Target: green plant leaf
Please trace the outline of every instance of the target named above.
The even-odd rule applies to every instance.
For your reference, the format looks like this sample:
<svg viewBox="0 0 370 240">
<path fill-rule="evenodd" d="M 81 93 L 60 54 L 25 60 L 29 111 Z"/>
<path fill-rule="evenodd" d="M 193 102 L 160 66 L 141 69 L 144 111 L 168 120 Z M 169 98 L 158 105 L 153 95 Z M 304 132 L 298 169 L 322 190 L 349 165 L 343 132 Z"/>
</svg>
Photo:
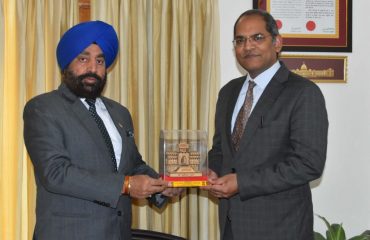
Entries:
<svg viewBox="0 0 370 240">
<path fill-rule="evenodd" d="M 314 232 L 314 240 L 325 240 L 324 236 L 321 234 L 317 232 Z"/>
<path fill-rule="evenodd" d="M 330 223 L 323 217 L 319 215 L 317 215 L 318 217 L 324 221 L 327 227 L 326 235 L 327 239 L 328 240 L 344 240 L 346 239 L 344 229 L 342 228 L 342 224 L 334 224 L 330 225 Z"/>
<path fill-rule="evenodd" d="M 318 217 L 324 221 L 327 227 L 327 229 L 330 229 L 330 223 L 326 220 L 327 219 L 321 216 L 316 214 Z"/>
<path fill-rule="evenodd" d="M 331 232 L 333 233 L 333 238 L 334 236 L 333 240 L 346 240 L 345 232 L 342 226 L 342 224 L 333 224 L 329 227 L 331 228 Z"/>
<path fill-rule="evenodd" d="M 362 235 L 358 236 L 356 236 L 349 239 L 350 240 L 370 240 L 370 236 Z"/>
<path fill-rule="evenodd" d="M 342 224 L 331 224 L 323 217 L 317 214 L 316 214 L 318 217 L 324 221 L 327 227 L 326 235 L 327 239 L 326 240 L 346 240 L 345 232 L 342 226 Z M 365 232 L 358 236 L 355 236 L 347 240 L 370 240 L 370 238 L 369 231 L 365 231 Z M 320 233 L 314 232 L 314 240 L 324 240 L 326 239 Z"/>
</svg>

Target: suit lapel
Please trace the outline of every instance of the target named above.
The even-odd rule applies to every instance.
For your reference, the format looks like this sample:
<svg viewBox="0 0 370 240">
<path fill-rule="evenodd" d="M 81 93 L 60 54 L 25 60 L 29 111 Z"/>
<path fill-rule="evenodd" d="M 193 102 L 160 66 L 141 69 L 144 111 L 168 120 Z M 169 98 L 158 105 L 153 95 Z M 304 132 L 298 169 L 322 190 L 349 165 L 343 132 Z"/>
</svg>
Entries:
<svg viewBox="0 0 370 240">
<path fill-rule="evenodd" d="M 81 124 L 87 131 L 91 136 L 91 137 L 95 143 L 97 148 L 102 152 L 106 152 L 107 153 L 110 159 L 110 154 L 107 149 L 104 140 L 100 131 L 96 123 L 88 110 L 83 104 L 78 97 L 73 94 L 64 84 L 61 84 L 58 90 L 61 94 L 64 99 L 66 99 L 69 104 L 68 108 L 72 111 L 75 116 L 80 122 Z"/>
<path fill-rule="evenodd" d="M 251 141 L 256 130 L 262 125 L 263 119 L 271 108 L 281 93 L 284 87 L 284 82 L 288 80 L 289 72 L 285 65 L 281 63 L 281 67 L 274 76 L 266 87 L 254 108 L 248 120 L 240 145 L 240 149 L 244 149 L 248 146 Z"/>
</svg>

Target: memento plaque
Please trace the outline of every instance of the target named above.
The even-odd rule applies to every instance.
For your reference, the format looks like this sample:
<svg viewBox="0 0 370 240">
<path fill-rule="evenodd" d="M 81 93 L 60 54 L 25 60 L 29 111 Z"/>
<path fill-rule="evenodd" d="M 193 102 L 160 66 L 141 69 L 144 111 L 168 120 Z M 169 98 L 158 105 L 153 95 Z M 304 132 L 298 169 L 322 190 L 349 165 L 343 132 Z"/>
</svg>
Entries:
<svg viewBox="0 0 370 240">
<path fill-rule="evenodd" d="M 199 130 L 161 130 L 160 149 L 160 166 L 159 170 L 162 177 L 165 181 L 171 182 L 173 187 L 190 187 L 203 186 L 207 185 L 207 170 L 208 166 L 207 155 L 208 154 L 207 147 L 207 132 Z"/>
</svg>

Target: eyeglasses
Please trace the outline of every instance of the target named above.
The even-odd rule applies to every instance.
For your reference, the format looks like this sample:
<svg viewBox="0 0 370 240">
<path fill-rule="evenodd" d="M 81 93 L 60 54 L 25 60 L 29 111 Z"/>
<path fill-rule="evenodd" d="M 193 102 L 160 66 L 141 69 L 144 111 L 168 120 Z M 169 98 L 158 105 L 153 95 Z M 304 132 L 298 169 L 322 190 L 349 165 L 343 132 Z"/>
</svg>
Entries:
<svg viewBox="0 0 370 240">
<path fill-rule="evenodd" d="M 262 43 L 265 39 L 266 38 L 272 35 L 266 35 L 266 36 L 260 33 L 258 33 L 251 36 L 247 37 L 240 36 L 233 40 L 233 43 L 234 47 L 241 47 L 245 46 L 246 42 L 249 41 L 251 45 L 252 44 L 258 44 Z"/>
</svg>

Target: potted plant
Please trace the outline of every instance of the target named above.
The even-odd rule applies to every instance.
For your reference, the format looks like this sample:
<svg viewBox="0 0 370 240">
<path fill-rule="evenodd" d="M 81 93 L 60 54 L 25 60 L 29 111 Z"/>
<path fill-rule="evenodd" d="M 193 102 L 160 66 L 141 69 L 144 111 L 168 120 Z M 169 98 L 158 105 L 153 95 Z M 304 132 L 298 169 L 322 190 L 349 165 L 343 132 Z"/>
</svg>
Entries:
<svg viewBox="0 0 370 240">
<path fill-rule="evenodd" d="M 321 234 L 317 232 L 314 232 L 314 239 L 317 240 L 347 240 L 344 230 L 342 226 L 342 224 L 338 224 L 334 223 L 335 224 L 330 224 L 324 217 L 317 215 L 320 218 L 324 221 L 327 227 L 326 236 L 326 238 Z M 357 236 L 355 236 L 349 239 L 348 240 L 370 240 L 370 235 L 368 231 L 367 231 L 362 234 Z"/>
</svg>

